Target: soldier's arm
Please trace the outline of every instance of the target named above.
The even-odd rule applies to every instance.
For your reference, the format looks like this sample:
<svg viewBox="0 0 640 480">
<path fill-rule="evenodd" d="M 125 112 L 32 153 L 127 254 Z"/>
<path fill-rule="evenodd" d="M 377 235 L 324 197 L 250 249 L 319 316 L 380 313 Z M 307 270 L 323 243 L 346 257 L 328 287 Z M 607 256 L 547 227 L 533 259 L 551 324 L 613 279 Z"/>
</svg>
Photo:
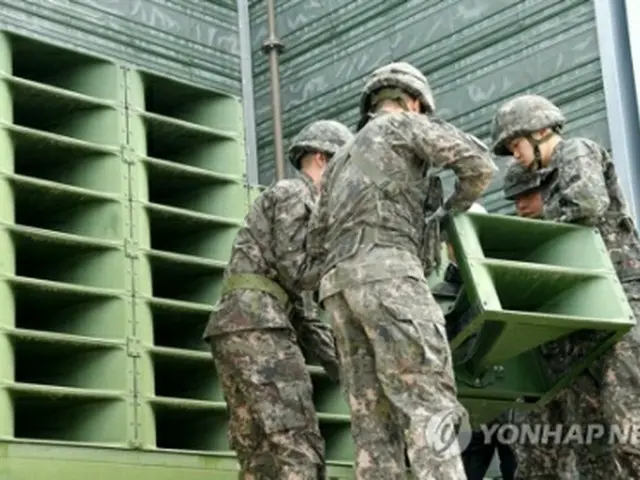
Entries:
<svg viewBox="0 0 640 480">
<path fill-rule="evenodd" d="M 322 366 L 331 380 L 339 382 L 339 363 L 336 350 L 335 339 L 332 328 L 320 318 L 320 310 L 313 298 L 312 292 L 302 292 L 293 302 L 292 323 L 296 330 L 299 344 L 307 359 Z"/>
<path fill-rule="evenodd" d="M 562 158 L 556 163 L 557 173 L 556 184 L 551 195 L 544 207 L 543 218 L 566 223 L 578 223 L 588 225 L 595 225 L 608 209 L 610 204 L 610 200 L 604 177 L 601 155 L 599 151 L 580 141 L 567 141 L 563 147 Z"/>
<path fill-rule="evenodd" d="M 274 199 L 274 212 L 272 229 L 274 260 L 277 267 L 279 276 L 284 286 L 291 291 L 298 291 L 303 290 L 299 284 L 302 273 L 303 274 L 307 258 L 306 245 L 307 232 L 311 211 L 308 204 L 305 200 L 304 196 L 309 194 L 302 188 L 281 188 Z"/>
<path fill-rule="evenodd" d="M 466 211 L 483 193 L 490 183 L 494 175 L 498 170 L 487 148 L 480 141 L 445 122 L 425 118 L 422 122 L 417 124 L 414 133 L 414 146 L 421 157 L 433 167 L 437 169 L 448 169 L 453 171 L 456 177 L 454 191 L 451 196 L 447 198 L 443 207 L 446 211 L 453 212 Z"/>
<path fill-rule="evenodd" d="M 308 227 L 308 232 L 306 244 L 306 250 L 308 255 L 303 274 L 300 281 L 303 289 L 313 291 L 318 289 L 323 260 L 326 254 L 325 249 L 325 235 L 329 212 L 327 204 L 328 203 L 327 188 L 329 172 L 333 164 L 331 162 L 323 174 L 321 186 L 321 191 L 317 202 L 315 211 L 311 215 Z"/>
</svg>

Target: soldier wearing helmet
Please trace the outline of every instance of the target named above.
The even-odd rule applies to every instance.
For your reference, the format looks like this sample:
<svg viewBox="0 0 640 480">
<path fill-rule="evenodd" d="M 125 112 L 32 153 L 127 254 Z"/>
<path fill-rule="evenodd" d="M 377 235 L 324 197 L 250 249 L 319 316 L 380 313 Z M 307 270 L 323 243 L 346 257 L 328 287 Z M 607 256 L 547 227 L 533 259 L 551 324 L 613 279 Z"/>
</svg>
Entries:
<svg viewBox="0 0 640 480">
<path fill-rule="evenodd" d="M 425 277 L 433 268 L 440 250 L 438 219 L 443 213 L 465 211 L 481 196 L 497 169 L 487 149 L 473 137 L 434 117 L 435 102 L 425 76 L 410 64 L 399 62 L 386 65 L 374 71 L 367 80 L 361 97 L 359 131 L 351 144 L 339 152 L 325 173 L 318 208 L 311 221 L 308 248 L 315 265 L 305 280 L 310 288 L 319 283 L 319 295 L 333 321 L 342 364 L 341 374 L 350 398 L 352 432 L 355 438 L 356 478 L 369 480 L 405 478 L 404 447 L 406 440 L 411 466 L 416 478 L 461 479 L 465 475 L 458 451 L 441 455 L 427 437 L 428 423 L 435 414 L 450 413 L 445 420 L 453 426 L 454 417 L 464 418 L 467 411 L 458 403 L 443 315 L 430 292 Z M 456 174 L 457 182 L 453 195 L 444 201 L 437 172 L 448 168 Z"/>
<path fill-rule="evenodd" d="M 552 151 L 560 140 L 560 133 L 566 121 L 564 116 L 560 109 L 546 98 L 536 95 L 525 95 L 515 98 L 502 105 L 494 117 L 492 125 L 493 150 L 496 155 L 505 156 L 512 155 L 526 168 L 534 170 L 547 166 L 550 160 Z"/>
<path fill-rule="evenodd" d="M 593 226 L 599 230 L 636 318 L 640 318 L 640 243 L 637 229 L 628 212 L 612 159 L 605 148 L 586 138 L 562 138 L 560 128 L 566 122 L 560 109 L 546 98 L 535 95 L 525 95 L 510 100 L 500 107 L 493 121 L 494 152 L 501 155 L 511 154 L 526 168 L 541 173 L 541 167 L 552 173 L 552 180 L 543 189 L 543 207 L 539 218 L 544 220 Z M 640 326 L 635 326 L 590 371 L 577 379 L 574 385 L 540 410 L 532 413 L 529 422 L 543 422 L 549 418 L 574 418 L 580 425 L 599 424 L 606 428 L 640 424 L 640 403 L 636 400 L 640 393 Z M 640 446 L 619 443 L 611 446 L 609 435 L 604 435 L 588 445 L 572 445 L 580 478 L 640 478 Z M 517 445 L 519 466 L 516 478 L 540 478 L 567 473 L 555 471 L 560 461 L 554 447 L 542 445 Z M 543 352 L 552 369 L 562 369 L 587 353 L 590 348 L 589 338 L 582 333 L 545 345 Z"/>
<path fill-rule="evenodd" d="M 503 187 L 505 198 L 515 202 L 516 209 L 518 216 L 529 218 L 540 218 L 543 213 L 543 193 L 546 187 L 553 179 L 554 170 L 546 169 L 535 171 L 526 168 L 520 163 L 516 161 L 512 161 L 508 166 L 505 174 Z"/>
<path fill-rule="evenodd" d="M 231 446 L 236 452 L 241 468 L 241 478 L 299 479 L 320 480 L 325 479 L 324 444 L 313 405 L 311 381 L 305 365 L 303 350 L 320 361 L 331 378 L 338 381 L 339 369 L 332 330 L 317 318 L 311 295 L 300 291 L 298 283 L 306 259 L 305 242 L 310 213 L 314 209 L 323 169 L 339 148 L 351 140 L 352 135 L 345 126 L 337 122 L 322 120 L 307 125 L 293 141 L 288 153 L 289 160 L 301 173 L 295 178 L 278 181 L 257 198 L 237 235 L 225 274 L 219 302 L 211 316 L 204 336 L 211 346 L 214 361 L 230 414 L 229 437 Z"/>
</svg>

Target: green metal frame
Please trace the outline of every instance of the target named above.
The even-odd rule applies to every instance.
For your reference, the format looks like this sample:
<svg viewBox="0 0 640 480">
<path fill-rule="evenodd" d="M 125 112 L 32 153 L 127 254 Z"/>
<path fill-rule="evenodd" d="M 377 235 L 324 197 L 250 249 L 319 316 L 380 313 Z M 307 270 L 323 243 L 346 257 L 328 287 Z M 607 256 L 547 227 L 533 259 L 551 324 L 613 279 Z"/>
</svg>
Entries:
<svg viewBox="0 0 640 480">
<path fill-rule="evenodd" d="M 469 323 L 451 342 L 460 397 L 476 422 L 489 420 L 507 408 L 529 409 L 548 401 L 624 335 L 635 323 L 635 318 L 609 257 L 605 244 L 597 231 L 591 228 L 499 215 L 470 213 L 454 216 L 447 228 L 465 286 L 458 298 L 452 302 L 450 298 L 440 298 L 448 321 L 459 321 L 466 313 L 470 318 Z M 600 339 L 589 354 L 573 363 L 569 372 L 559 378 L 551 377 L 539 355 L 540 345 L 566 336 L 580 330 L 590 330 Z"/>
</svg>

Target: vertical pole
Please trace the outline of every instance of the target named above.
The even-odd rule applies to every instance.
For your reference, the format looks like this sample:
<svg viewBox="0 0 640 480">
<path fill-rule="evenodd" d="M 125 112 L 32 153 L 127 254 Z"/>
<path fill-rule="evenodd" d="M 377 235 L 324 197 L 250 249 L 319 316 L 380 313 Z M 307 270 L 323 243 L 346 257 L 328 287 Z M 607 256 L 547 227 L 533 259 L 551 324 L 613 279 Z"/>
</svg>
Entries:
<svg viewBox="0 0 640 480">
<path fill-rule="evenodd" d="M 269 57 L 269 62 L 271 82 L 271 91 L 274 141 L 275 163 L 276 179 L 279 180 L 285 178 L 285 169 L 282 120 L 280 89 L 279 62 L 279 54 L 283 49 L 283 45 L 277 36 L 276 30 L 275 11 L 275 4 L 274 0 L 266 0 L 268 28 L 268 35 L 263 44 L 263 50 Z"/>
</svg>

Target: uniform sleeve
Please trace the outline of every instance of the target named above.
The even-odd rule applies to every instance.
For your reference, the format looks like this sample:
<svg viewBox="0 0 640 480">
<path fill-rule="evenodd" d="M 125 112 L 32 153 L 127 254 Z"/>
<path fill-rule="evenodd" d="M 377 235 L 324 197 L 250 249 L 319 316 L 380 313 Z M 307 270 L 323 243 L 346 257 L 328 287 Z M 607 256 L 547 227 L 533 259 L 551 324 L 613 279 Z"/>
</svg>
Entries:
<svg viewBox="0 0 640 480">
<path fill-rule="evenodd" d="M 452 170 L 456 178 L 454 191 L 444 204 L 444 209 L 451 212 L 466 211 L 483 193 L 490 183 L 494 175 L 498 170 L 487 148 L 480 141 L 449 124 L 435 120 L 425 119 L 425 121 L 417 124 L 414 134 L 414 147 L 422 159 L 436 169 L 445 169 Z"/>
<path fill-rule="evenodd" d="M 293 304 L 292 321 L 297 333 L 298 340 L 306 359 L 320 364 L 328 375 L 333 381 L 339 381 L 339 363 L 336 350 L 335 339 L 332 328 L 322 320 L 319 307 L 313 299 L 313 292 L 302 292 Z"/>
<path fill-rule="evenodd" d="M 586 225 L 595 225 L 608 209 L 610 204 L 610 200 L 605 181 L 600 152 L 581 142 L 567 142 L 556 165 L 557 171 L 556 185 L 552 194 L 544 207 L 543 218 L 565 223 L 578 223 Z"/>
<path fill-rule="evenodd" d="M 323 174 L 320 193 L 316 208 L 311 217 L 309 224 L 309 230 L 307 244 L 308 253 L 313 257 L 322 257 L 325 253 L 325 236 L 329 213 L 328 208 L 328 181 L 329 173 L 332 169 L 330 164 Z"/>
<path fill-rule="evenodd" d="M 329 214 L 328 205 L 327 187 L 330 168 L 332 164 L 323 173 L 321 191 L 316 206 L 315 210 L 312 214 L 309 222 L 306 249 L 308 256 L 307 260 L 301 280 L 301 288 L 313 291 L 318 289 L 323 260 L 326 256 L 325 245 L 326 228 L 328 224 L 328 218 Z"/>
<path fill-rule="evenodd" d="M 304 269 L 307 256 L 306 245 L 307 229 L 311 211 L 304 197 L 305 192 L 297 189 L 285 189 L 277 194 L 274 204 L 273 237 L 273 248 L 275 264 L 278 269 L 278 273 L 283 284 L 292 291 L 299 291 L 299 282 Z"/>
</svg>

